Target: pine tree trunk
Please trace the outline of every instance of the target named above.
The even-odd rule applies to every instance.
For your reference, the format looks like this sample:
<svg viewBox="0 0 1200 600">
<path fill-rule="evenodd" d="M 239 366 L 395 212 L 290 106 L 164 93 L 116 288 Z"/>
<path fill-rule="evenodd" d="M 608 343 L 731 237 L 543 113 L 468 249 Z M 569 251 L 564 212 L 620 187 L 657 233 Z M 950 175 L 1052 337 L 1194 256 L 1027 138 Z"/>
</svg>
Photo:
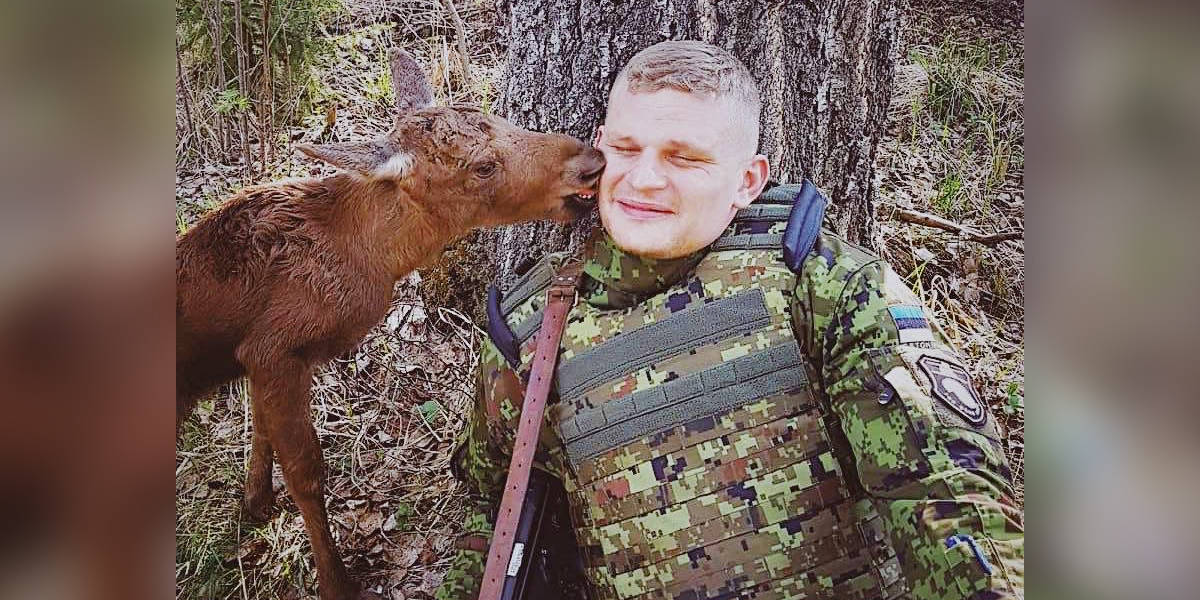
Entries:
<svg viewBox="0 0 1200 600">
<path fill-rule="evenodd" d="M 620 68 L 641 48 L 669 39 L 698 39 L 726 48 L 745 63 L 758 81 L 763 100 L 760 151 L 770 158 L 772 179 L 788 183 L 808 177 L 830 195 L 835 229 L 862 245 L 874 246 L 874 153 L 884 129 L 899 46 L 899 0 L 834 0 L 811 2 L 752 0 L 635 0 L 619 3 L 602 0 L 539 0 L 503 3 L 498 7 L 508 28 L 508 70 L 497 112 L 518 125 L 535 130 L 560 132 L 589 140 L 604 117 L 607 93 Z M 477 254 L 494 258 L 493 272 L 504 288 L 513 278 L 513 270 L 526 260 L 579 243 L 594 221 L 569 227 L 543 223 L 503 228 L 475 237 Z"/>
</svg>

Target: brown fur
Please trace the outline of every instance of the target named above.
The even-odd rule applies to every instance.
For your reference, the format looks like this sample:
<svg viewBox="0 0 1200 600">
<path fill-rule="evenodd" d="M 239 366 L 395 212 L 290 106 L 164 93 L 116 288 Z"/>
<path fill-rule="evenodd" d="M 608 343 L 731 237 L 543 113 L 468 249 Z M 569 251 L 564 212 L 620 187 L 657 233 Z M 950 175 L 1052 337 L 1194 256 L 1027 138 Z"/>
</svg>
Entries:
<svg viewBox="0 0 1200 600">
<path fill-rule="evenodd" d="M 202 395 L 224 382 L 246 374 L 252 386 L 252 451 L 244 498 L 245 515 L 266 520 L 272 508 L 271 464 L 274 455 L 282 466 L 286 484 L 304 518 L 316 560 L 322 600 L 374 597 L 349 578 L 330 534 L 322 489 L 323 465 L 309 407 L 309 387 L 316 367 L 352 349 L 387 311 L 395 281 L 438 255 L 447 244 L 475 227 L 546 218 L 566 219 L 573 215 L 571 194 L 593 185 L 604 163 L 599 153 L 570 137 L 526 132 L 500 119 L 469 109 L 407 107 L 398 100 L 402 112 L 392 133 L 379 141 L 300 149 L 351 170 L 328 178 L 286 181 L 245 189 L 177 240 L 177 429 Z M 380 166 L 399 154 L 412 167 L 400 177 Z"/>
</svg>

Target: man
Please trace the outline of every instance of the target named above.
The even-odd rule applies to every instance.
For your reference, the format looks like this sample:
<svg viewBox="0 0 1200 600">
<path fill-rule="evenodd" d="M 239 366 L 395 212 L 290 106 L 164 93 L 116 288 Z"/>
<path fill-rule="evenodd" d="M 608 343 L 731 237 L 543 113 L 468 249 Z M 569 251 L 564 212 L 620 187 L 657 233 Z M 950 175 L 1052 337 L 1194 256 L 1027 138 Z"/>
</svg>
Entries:
<svg viewBox="0 0 1200 600">
<path fill-rule="evenodd" d="M 696 42 L 664 42 L 638 53 L 617 77 L 597 143 L 608 162 L 598 190 L 602 227 L 587 254 L 579 301 L 569 314 L 537 459 L 539 468 L 563 480 L 592 598 L 1023 598 L 1023 527 L 996 426 L 966 372 L 914 295 L 881 259 L 823 230 L 807 247 L 786 246 L 789 206 L 767 203 L 798 197 L 794 188 L 771 188 L 758 203 L 768 177 L 767 159 L 758 154 L 758 93 L 746 68 L 720 48 Z M 458 554 L 438 598 L 475 598 L 485 558 L 490 513 L 500 501 L 550 275 L 564 256 L 554 254 L 528 271 L 497 307 L 515 344 L 497 338 L 484 345 L 477 401 L 452 466 L 480 502 L 467 527 L 478 536 Z"/>
</svg>

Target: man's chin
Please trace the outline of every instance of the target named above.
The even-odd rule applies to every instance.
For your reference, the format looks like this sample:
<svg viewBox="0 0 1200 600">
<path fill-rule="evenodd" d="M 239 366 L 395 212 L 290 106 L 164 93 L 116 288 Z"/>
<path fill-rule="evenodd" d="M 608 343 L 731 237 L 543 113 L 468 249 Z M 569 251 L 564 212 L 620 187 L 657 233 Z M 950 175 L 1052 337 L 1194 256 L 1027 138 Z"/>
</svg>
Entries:
<svg viewBox="0 0 1200 600">
<path fill-rule="evenodd" d="M 678 254 L 678 249 L 673 236 L 663 228 L 643 227 L 625 227 L 616 232 L 611 228 L 607 228 L 609 234 L 617 248 L 626 253 L 644 258 L 661 260 L 675 258 L 689 253 Z"/>
<path fill-rule="evenodd" d="M 667 259 L 685 255 L 677 253 L 679 242 L 677 233 L 672 226 L 674 215 L 653 220 L 633 219 L 626 217 L 618 211 L 613 211 L 617 214 L 608 214 L 602 209 L 601 214 L 602 223 L 618 249 L 626 253 L 648 259 Z"/>
</svg>

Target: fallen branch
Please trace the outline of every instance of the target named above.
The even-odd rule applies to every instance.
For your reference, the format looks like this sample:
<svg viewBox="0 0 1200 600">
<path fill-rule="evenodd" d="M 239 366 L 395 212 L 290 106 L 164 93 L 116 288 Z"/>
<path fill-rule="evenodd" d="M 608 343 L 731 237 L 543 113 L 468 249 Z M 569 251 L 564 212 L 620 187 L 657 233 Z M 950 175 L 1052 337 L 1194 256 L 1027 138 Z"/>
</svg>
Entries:
<svg viewBox="0 0 1200 600">
<path fill-rule="evenodd" d="M 970 240 L 990 246 L 998 244 L 1005 241 L 1023 239 L 1023 231 L 1017 230 L 1012 230 L 983 235 L 971 232 Z"/>
<path fill-rule="evenodd" d="M 1023 230 L 1014 230 L 984 234 L 939 216 L 902 208 L 896 208 L 894 214 L 898 220 L 931 227 L 958 234 L 965 239 L 986 245 L 993 246 L 1005 241 L 1023 239 Z"/>
</svg>

